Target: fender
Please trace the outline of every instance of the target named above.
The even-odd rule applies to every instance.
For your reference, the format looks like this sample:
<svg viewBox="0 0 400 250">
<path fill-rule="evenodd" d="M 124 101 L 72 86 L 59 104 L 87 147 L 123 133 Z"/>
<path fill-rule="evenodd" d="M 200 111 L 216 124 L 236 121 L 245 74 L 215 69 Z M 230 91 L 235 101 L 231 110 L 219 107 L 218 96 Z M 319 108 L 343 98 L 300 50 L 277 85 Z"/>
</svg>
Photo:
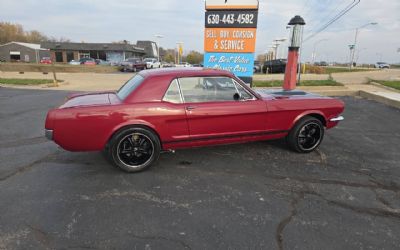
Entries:
<svg viewBox="0 0 400 250">
<path fill-rule="evenodd" d="M 136 125 L 149 127 L 150 128 L 154 131 L 159 138 L 161 143 L 161 139 L 154 125 L 146 121 L 142 120 L 138 120 L 134 119 L 136 120 L 130 120 L 123 123 L 121 123 L 114 127 L 107 135 L 107 139 L 104 143 L 103 147 L 105 147 L 105 146 L 115 133 L 124 127 Z"/>
<path fill-rule="evenodd" d="M 290 126 L 290 129 L 292 129 L 299 120 L 308 115 L 318 115 L 322 116 L 324 120 L 323 123 L 326 127 L 327 121 L 327 119 L 324 113 L 318 110 L 308 110 L 301 113 L 295 118 Z"/>
</svg>

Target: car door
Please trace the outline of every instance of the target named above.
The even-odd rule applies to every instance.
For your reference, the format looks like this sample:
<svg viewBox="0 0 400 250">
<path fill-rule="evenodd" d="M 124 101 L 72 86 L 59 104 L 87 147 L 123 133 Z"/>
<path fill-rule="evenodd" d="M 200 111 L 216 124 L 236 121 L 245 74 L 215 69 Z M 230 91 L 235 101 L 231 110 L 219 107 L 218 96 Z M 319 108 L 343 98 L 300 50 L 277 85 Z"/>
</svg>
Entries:
<svg viewBox="0 0 400 250">
<path fill-rule="evenodd" d="M 167 143 L 167 148 L 178 143 L 187 142 L 189 141 L 189 132 L 186 112 L 185 105 L 182 98 L 177 79 L 174 79 L 171 83 L 164 96 L 162 100 L 163 104 L 162 108 L 164 115 L 160 118 L 160 122 L 166 132 L 166 138 L 164 138 L 164 147 Z"/>
<path fill-rule="evenodd" d="M 252 95 L 233 79 L 228 77 L 190 77 L 178 79 L 185 107 L 191 140 L 203 140 L 216 139 L 226 137 L 237 137 L 245 135 L 250 135 L 259 134 L 265 131 L 266 127 L 267 119 L 266 113 L 267 109 L 266 103 Z M 239 100 L 234 99 L 234 94 L 239 94 Z"/>
</svg>

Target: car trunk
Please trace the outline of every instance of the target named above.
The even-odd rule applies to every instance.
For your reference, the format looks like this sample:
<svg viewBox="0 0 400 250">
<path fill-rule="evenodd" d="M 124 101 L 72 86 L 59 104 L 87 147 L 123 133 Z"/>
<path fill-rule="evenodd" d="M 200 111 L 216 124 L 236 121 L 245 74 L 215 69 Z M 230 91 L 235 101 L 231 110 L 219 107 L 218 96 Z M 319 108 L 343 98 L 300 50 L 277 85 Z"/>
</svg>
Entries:
<svg viewBox="0 0 400 250">
<path fill-rule="evenodd" d="M 60 109 L 76 107 L 81 106 L 98 106 L 109 105 L 116 102 L 119 102 L 119 100 L 115 93 L 106 93 L 102 92 L 104 93 L 88 93 L 69 97 L 65 103 L 60 107 Z"/>
</svg>

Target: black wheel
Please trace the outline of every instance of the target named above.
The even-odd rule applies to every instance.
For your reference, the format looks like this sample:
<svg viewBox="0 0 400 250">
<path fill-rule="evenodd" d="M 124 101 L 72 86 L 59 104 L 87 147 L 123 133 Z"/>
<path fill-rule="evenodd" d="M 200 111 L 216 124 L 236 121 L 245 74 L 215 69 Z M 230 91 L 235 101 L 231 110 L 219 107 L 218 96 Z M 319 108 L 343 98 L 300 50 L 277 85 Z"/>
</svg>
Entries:
<svg viewBox="0 0 400 250">
<path fill-rule="evenodd" d="M 306 116 L 296 123 L 296 124 L 292 129 L 287 137 L 287 142 L 291 149 L 297 152 L 302 153 L 309 153 L 315 150 L 321 143 L 323 139 L 324 135 L 325 129 L 321 121 L 314 117 Z"/>
<path fill-rule="evenodd" d="M 104 150 L 108 159 L 118 167 L 127 172 L 137 172 L 142 171 L 151 166 L 155 162 L 156 162 L 160 154 L 161 146 L 158 137 L 151 131 L 147 129 L 139 127 L 129 127 L 118 132 L 114 135 Z"/>
</svg>

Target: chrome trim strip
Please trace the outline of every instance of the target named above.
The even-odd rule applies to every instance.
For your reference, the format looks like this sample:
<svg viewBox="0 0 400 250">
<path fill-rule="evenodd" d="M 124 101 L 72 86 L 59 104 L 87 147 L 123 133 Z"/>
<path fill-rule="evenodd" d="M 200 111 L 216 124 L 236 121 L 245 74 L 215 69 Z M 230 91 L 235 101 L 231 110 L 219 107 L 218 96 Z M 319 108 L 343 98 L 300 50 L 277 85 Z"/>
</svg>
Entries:
<svg viewBox="0 0 400 250">
<path fill-rule="evenodd" d="M 45 137 L 49 140 L 53 140 L 53 130 L 51 130 L 45 129 Z"/>
<path fill-rule="evenodd" d="M 344 119 L 344 117 L 343 116 L 340 116 L 330 119 L 331 122 L 337 122 L 345 120 Z"/>
</svg>

